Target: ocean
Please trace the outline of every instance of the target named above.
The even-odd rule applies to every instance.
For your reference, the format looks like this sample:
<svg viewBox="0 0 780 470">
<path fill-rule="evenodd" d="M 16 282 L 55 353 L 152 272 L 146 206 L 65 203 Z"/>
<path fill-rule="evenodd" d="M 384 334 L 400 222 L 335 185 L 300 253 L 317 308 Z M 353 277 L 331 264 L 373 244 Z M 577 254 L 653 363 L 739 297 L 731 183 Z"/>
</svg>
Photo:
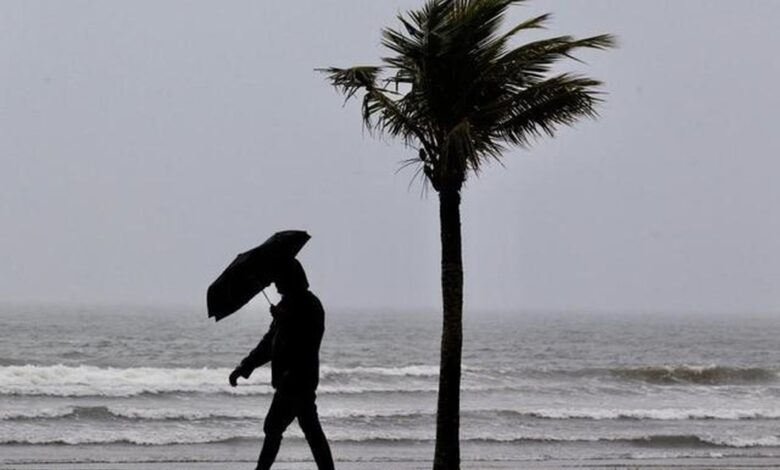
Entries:
<svg viewBox="0 0 780 470">
<path fill-rule="evenodd" d="M 529 462 L 616 459 L 641 462 L 647 459 L 780 457 L 780 321 L 777 317 L 625 314 L 493 314 L 465 312 L 461 428 L 464 468 L 479 468 L 479 462 L 507 462 L 506 468 L 518 468 Z M 41 463 L 134 462 L 237 462 L 233 467 L 250 469 L 260 448 L 263 418 L 271 399 L 270 370 L 266 365 L 235 389 L 228 386 L 228 374 L 266 331 L 271 317 L 261 303 L 254 305 L 215 325 L 199 308 L 85 308 L 1 306 L 0 316 L 0 466 Z M 338 462 L 371 462 L 430 461 L 433 453 L 440 321 L 435 312 L 405 313 L 327 310 L 318 405 L 322 422 Z M 287 432 L 278 461 L 310 462 L 310 453 L 295 422 Z"/>
</svg>

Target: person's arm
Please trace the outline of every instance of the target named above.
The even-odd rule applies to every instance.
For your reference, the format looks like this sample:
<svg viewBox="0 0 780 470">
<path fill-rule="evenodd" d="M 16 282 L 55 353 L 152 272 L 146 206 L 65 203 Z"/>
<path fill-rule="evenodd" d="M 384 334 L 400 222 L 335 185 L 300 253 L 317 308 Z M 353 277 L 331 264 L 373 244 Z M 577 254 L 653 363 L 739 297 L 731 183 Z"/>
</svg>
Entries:
<svg viewBox="0 0 780 470">
<path fill-rule="evenodd" d="M 255 369 L 270 361 L 271 355 L 273 338 L 277 327 L 275 319 L 271 324 L 268 331 L 263 337 L 256 347 L 245 357 L 230 375 L 229 381 L 232 386 L 236 386 L 236 381 L 239 376 L 247 379 Z"/>
</svg>

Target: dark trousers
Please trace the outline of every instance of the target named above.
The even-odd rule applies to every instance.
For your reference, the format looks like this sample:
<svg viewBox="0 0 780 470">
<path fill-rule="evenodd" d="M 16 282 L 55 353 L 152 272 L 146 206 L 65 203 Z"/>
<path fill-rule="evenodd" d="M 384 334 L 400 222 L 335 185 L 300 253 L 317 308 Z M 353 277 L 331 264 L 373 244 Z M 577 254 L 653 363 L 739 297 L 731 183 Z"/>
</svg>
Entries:
<svg viewBox="0 0 780 470">
<path fill-rule="evenodd" d="M 315 400 L 316 396 L 313 391 L 303 392 L 283 392 L 277 391 L 274 396 L 269 410 L 266 416 L 263 429 L 265 437 L 256 470 L 269 470 L 275 459 L 279 450 L 283 433 L 296 417 L 305 436 L 319 470 L 334 470 L 334 465 L 329 445 L 319 422 Z"/>
</svg>

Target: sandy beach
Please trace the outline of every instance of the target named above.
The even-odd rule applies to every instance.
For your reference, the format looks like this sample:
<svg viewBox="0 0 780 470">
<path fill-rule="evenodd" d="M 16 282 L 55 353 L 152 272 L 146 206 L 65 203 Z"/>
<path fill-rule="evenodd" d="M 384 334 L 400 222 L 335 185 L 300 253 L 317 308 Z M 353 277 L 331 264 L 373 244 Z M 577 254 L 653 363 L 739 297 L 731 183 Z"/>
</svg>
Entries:
<svg viewBox="0 0 780 470">
<path fill-rule="evenodd" d="M 653 470 L 670 469 L 693 470 L 734 470 L 757 469 L 780 469 L 780 458 L 730 458 L 718 459 L 709 459 L 656 459 L 639 462 L 619 460 L 568 461 L 523 462 L 519 461 L 507 462 L 463 462 L 462 470 L 556 470 L 577 469 L 600 470 Z M 252 467 L 252 462 L 166 462 L 144 463 L 80 463 L 24 464 L 0 465 L 0 469 L 5 470 L 17 469 L 22 470 L 160 470 L 203 470 L 248 469 Z M 413 462 L 395 461 L 393 462 L 337 462 L 337 469 L 342 470 L 389 470 L 392 464 L 392 470 L 427 470 L 431 468 L 431 462 Z M 313 462 L 279 462 L 274 465 L 274 470 L 316 470 Z"/>
</svg>

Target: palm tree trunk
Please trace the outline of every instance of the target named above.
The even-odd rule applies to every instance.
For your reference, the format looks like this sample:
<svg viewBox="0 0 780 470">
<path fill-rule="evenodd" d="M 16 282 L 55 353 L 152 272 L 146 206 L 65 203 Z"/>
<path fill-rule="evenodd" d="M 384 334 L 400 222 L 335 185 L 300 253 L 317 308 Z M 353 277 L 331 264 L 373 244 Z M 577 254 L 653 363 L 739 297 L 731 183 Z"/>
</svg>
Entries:
<svg viewBox="0 0 780 470">
<path fill-rule="evenodd" d="M 463 271 L 462 264 L 460 209 L 460 195 L 458 190 L 448 190 L 442 189 L 439 194 L 440 202 L 440 224 L 442 251 L 442 276 L 443 314 L 437 420 L 437 430 L 433 470 L 460 470 L 459 426 L 459 415 L 461 368 L 462 340 Z"/>
</svg>

